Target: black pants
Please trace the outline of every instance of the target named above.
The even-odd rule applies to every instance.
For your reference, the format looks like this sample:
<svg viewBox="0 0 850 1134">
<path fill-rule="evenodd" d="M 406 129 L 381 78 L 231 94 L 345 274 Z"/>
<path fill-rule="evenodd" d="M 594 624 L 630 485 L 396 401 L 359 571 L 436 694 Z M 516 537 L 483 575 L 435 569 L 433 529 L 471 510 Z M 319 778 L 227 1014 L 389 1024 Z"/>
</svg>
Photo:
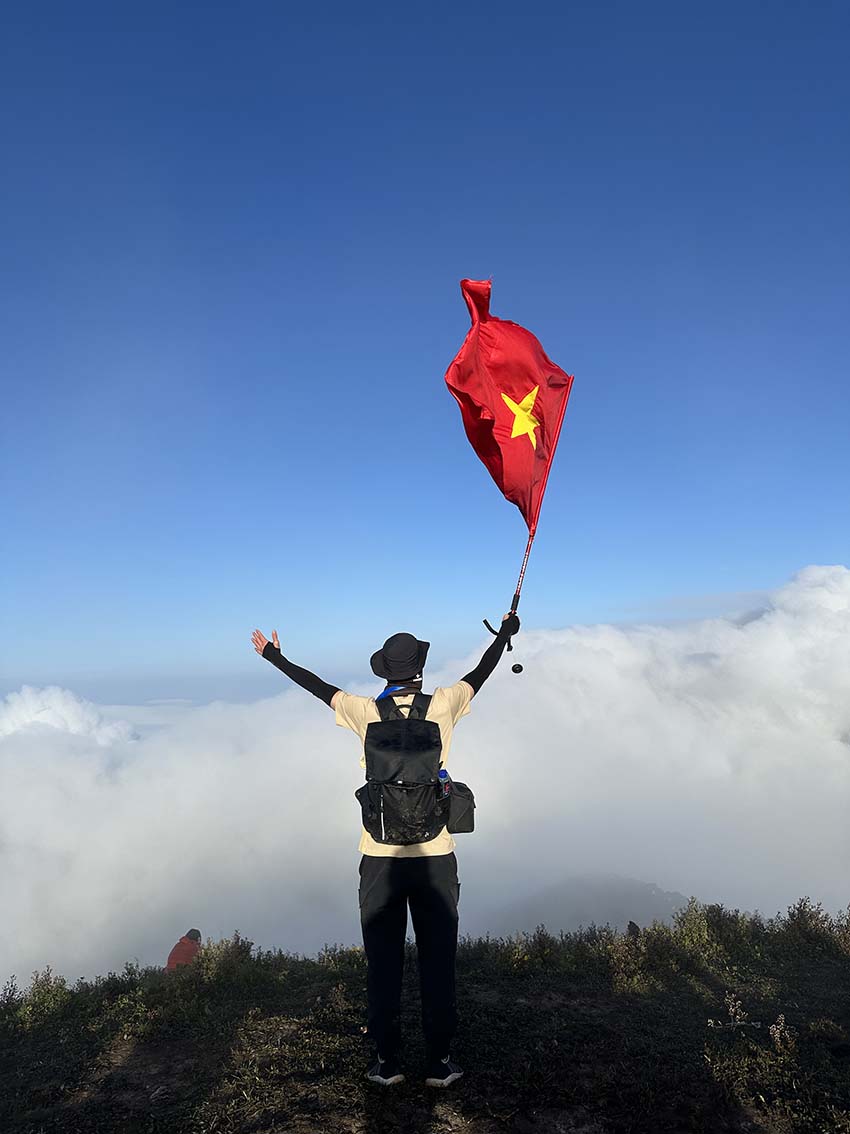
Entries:
<svg viewBox="0 0 850 1134">
<path fill-rule="evenodd" d="M 420 977 L 423 1028 L 430 1055 L 446 1056 L 456 1029 L 455 964 L 457 947 L 459 887 L 456 858 L 453 853 L 446 855 L 403 858 L 364 856 L 361 861 L 359 898 L 364 945 L 367 961 L 368 1029 L 383 1059 L 397 1055 L 400 1045 L 400 1009 L 408 906 L 409 902 L 416 940 Z"/>
</svg>

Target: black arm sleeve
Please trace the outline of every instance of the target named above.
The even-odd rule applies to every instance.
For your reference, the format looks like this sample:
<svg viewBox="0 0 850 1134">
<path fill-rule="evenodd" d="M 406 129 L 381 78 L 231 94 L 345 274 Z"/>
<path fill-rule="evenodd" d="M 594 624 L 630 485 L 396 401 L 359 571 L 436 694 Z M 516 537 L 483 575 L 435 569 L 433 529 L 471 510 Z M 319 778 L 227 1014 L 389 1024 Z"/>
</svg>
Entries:
<svg viewBox="0 0 850 1134">
<path fill-rule="evenodd" d="M 461 679 L 470 685 L 477 694 L 486 679 L 491 675 L 504 651 L 510 638 L 519 630 L 519 618 L 515 615 L 503 622 L 498 633 L 483 655 L 477 666 Z"/>
<path fill-rule="evenodd" d="M 269 661 L 294 682 L 330 706 L 331 699 L 335 693 L 339 691 L 338 687 L 328 684 L 311 672 L 294 664 L 284 657 L 278 649 L 271 642 L 267 642 L 262 656 Z"/>
</svg>

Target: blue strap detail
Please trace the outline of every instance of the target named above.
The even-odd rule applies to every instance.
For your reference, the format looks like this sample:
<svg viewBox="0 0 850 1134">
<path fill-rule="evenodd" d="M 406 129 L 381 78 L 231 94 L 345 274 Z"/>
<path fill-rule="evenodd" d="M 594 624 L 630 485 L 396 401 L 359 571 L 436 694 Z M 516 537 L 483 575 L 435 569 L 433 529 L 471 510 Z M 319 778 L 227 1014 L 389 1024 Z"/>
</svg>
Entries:
<svg viewBox="0 0 850 1134">
<path fill-rule="evenodd" d="M 394 694 L 396 692 L 404 688 L 404 685 L 397 685 L 389 687 L 383 691 L 375 698 L 376 702 Z"/>
</svg>

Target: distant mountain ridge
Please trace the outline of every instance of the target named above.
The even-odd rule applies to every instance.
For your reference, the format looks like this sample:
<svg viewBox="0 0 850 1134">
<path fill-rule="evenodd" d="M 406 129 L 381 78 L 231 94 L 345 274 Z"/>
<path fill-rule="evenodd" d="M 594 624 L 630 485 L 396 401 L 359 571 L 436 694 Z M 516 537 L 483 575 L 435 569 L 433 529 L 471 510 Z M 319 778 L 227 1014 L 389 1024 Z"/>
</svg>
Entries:
<svg viewBox="0 0 850 1134">
<path fill-rule="evenodd" d="M 543 924 L 551 933 L 573 932 L 583 926 L 607 924 L 623 932 L 631 920 L 643 928 L 655 921 L 670 923 L 676 911 L 687 905 L 688 899 L 680 893 L 663 890 L 655 884 L 615 875 L 582 875 L 571 877 L 503 907 L 494 908 L 483 915 L 482 931 L 498 936 L 507 936 Z"/>
</svg>

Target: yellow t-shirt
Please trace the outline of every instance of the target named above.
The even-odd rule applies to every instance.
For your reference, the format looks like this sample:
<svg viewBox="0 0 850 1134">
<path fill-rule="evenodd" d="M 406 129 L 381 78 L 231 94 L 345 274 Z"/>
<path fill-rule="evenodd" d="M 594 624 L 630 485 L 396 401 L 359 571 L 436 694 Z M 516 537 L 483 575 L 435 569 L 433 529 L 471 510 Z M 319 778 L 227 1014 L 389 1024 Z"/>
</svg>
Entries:
<svg viewBox="0 0 850 1134">
<path fill-rule="evenodd" d="M 460 681 L 450 687 L 434 689 L 426 718 L 438 724 L 442 741 L 441 763 L 446 765 L 453 729 L 462 716 L 467 715 L 474 690 L 466 681 Z M 360 839 L 359 850 L 362 854 L 381 857 L 415 857 L 447 854 L 452 852 L 457 844 L 445 827 L 434 839 L 427 842 L 407 845 L 391 845 L 376 842 L 364 828 Z M 336 724 L 350 729 L 364 741 L 368 725 L 381 719 L 375 699 L 341 692 L 337 700 L 335 711 Z M 410 706 L 413 701 L 413 694 L 393 699 L 399 707 Z M 366 767 L 365 750 L 361 748 L 360 765 Z"/>
</svg>

